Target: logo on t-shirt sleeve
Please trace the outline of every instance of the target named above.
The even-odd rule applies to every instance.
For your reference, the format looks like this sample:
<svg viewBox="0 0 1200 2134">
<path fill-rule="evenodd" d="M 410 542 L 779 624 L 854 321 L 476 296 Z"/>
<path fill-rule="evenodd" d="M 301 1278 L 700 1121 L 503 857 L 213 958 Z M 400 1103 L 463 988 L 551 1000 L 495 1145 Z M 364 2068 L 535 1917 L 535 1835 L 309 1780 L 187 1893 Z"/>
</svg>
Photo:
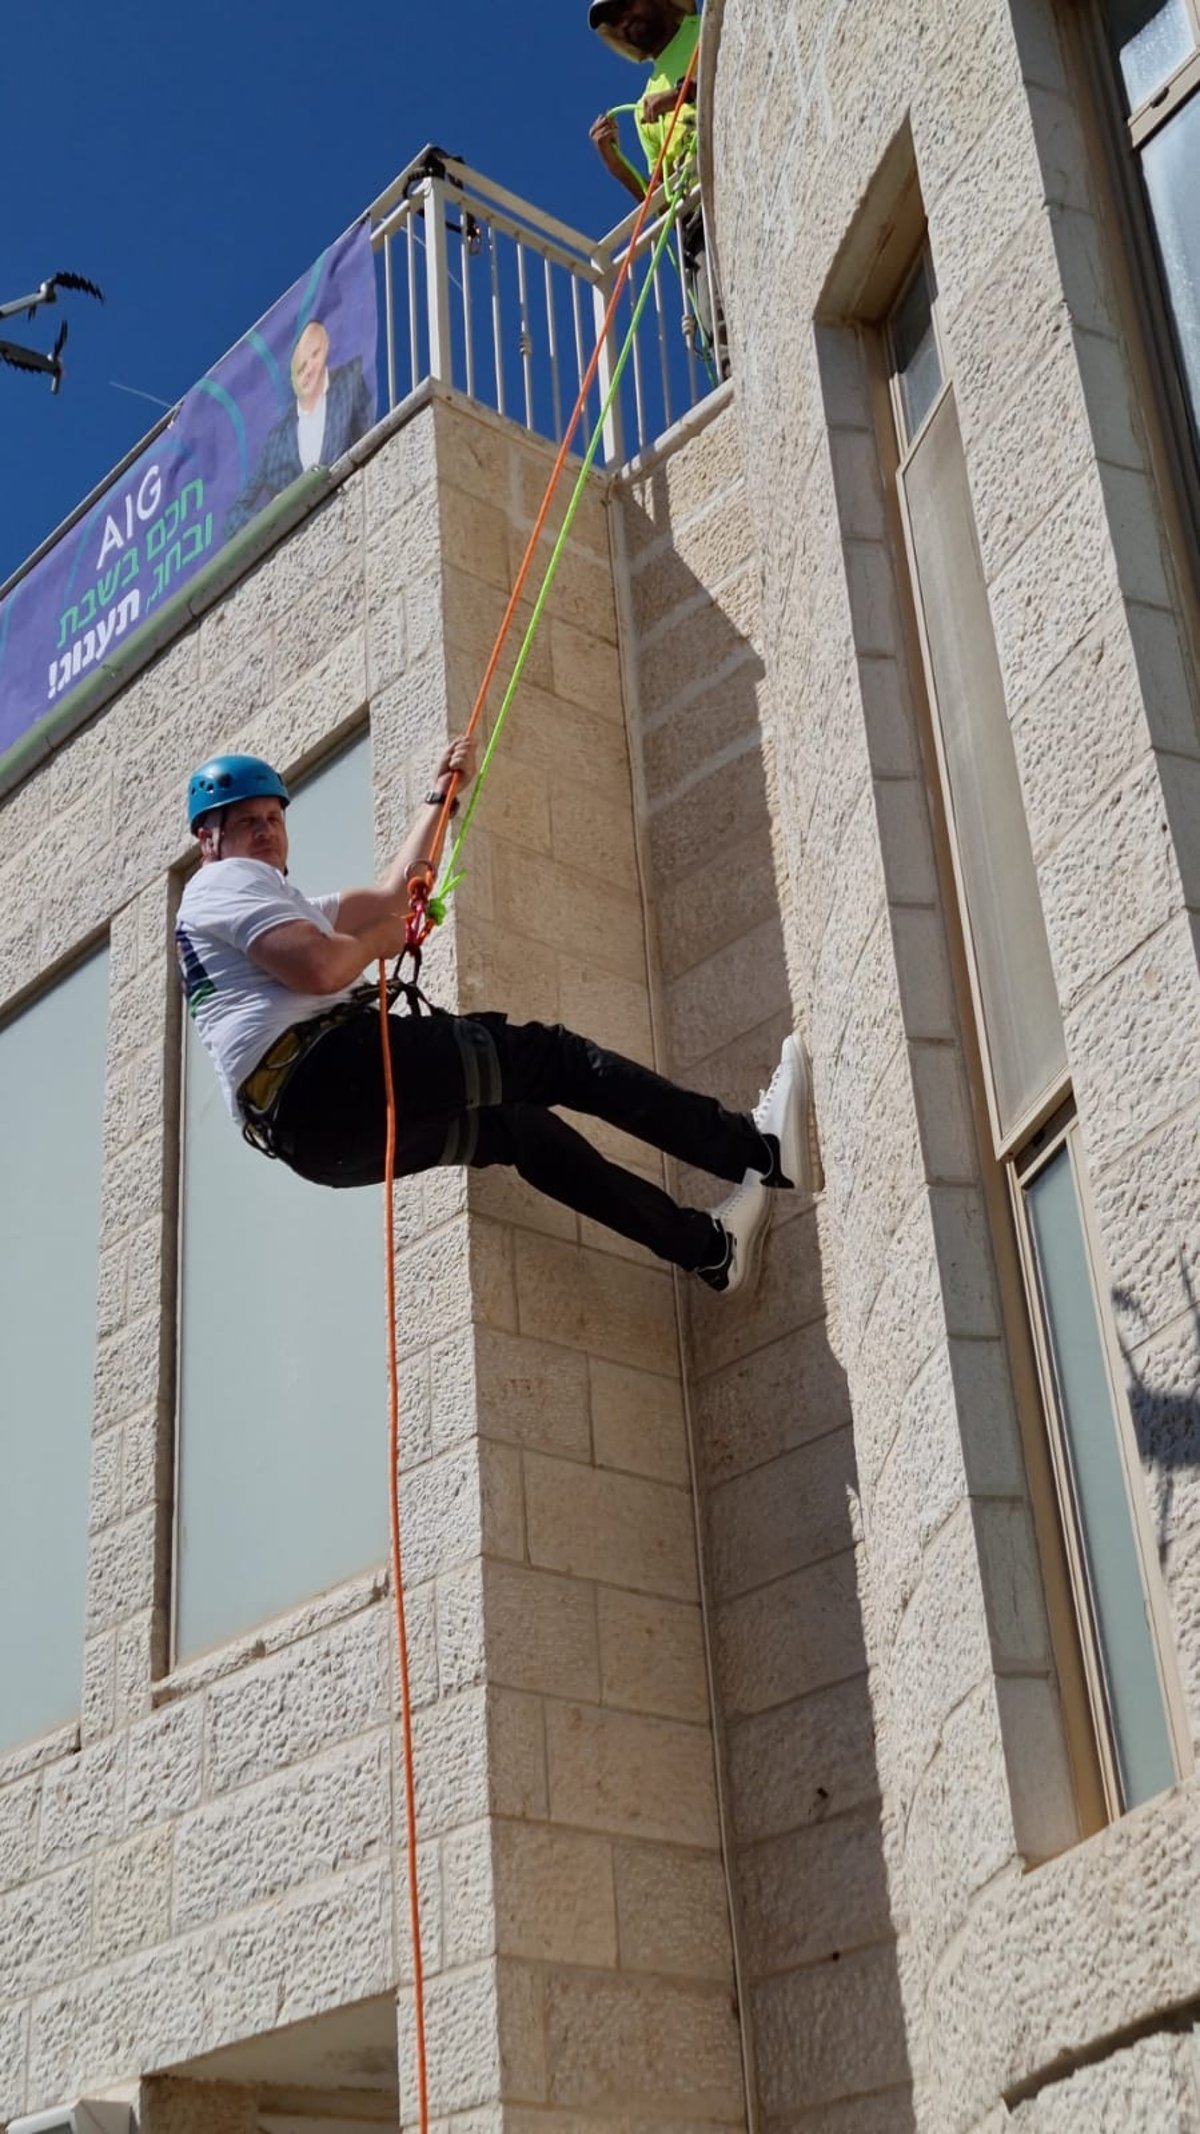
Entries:
<svg viewBox="0 0 1200 2134">
<path fill-rule="evenodd" d="M 175 944 L 181 981 L 185 995 L 189 1016 L 194 1019 L 201 1005 L 216 995 L 216 987 L 185 930 L 177 925 L 175 932 Z"/>
</svg>

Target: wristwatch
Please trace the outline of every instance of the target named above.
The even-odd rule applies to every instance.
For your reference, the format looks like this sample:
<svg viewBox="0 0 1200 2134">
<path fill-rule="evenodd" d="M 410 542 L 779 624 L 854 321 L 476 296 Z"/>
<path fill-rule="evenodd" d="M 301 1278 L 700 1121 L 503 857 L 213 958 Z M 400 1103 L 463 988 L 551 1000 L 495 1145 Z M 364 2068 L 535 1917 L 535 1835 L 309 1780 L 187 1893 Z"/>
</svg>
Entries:
<svg viewBox="0 0 1200 2134">
<path fill-rule="evenodd" d="M 441 808 L 445 800 L 445 792 L 432 789 L 426 794 L 425 805 Z M 450 806 L 449 813 L 452 818 L 459 810 L 459 799 L 457 793 Z"/>
</svg>

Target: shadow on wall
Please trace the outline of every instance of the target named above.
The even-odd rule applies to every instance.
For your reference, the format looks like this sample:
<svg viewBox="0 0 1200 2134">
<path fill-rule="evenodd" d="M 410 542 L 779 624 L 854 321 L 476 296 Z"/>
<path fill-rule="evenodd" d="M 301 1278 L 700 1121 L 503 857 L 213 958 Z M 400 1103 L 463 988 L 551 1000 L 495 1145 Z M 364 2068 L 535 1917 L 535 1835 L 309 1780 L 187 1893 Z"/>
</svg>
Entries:
<svg viewBox="0 0 1200 2134">
<path fill-rule="evenodd" d="M 1157 1542 L 1160 1559 L 1194 1522 L 1176 1506 L 1177 1482 L 1182 1472 L 1200 1468 L 1200 1378 L 1196 1359 L 1200 1354 L 1200 1302 L 1197 1298 L 1193 1271 L 1180 1251 L 1180 1273 L 1188 1304 L 1188 1317 L 1168 1355 L 1155 1351 L 1156 1381 L 1147 1366 L 1139 1364 L 1131 1347 L 1122 1341 L 1128 1392 L 1140 1456 L 1147 1473 L 1155 1515 Z M 1145 1326 L 1145 1314 L 1131 1291 L 1117 1286 L 1112 1294 L 1117 1313 Z M 1177 1382 L 1169 1387 L 1161 1379 L 1170 1369 Z"/>
<path fill-rule="evenodd" d="M 858 1590 L 857 1477 L 846 1379 L 828 1341 L 817 1202 L 781 1195 L 756 1291 L 723 1302 L 689 1292 L 688 1362 L 720 1728 L 723 1743 L 749 2054 L 762 2118 L 822 2126 L 829 2109 L 861 2098 L 891 2134 L 914 2128 L 905 2029 L 883 1847 L 875 1736 Z M 764 666 L 758 650 L 758 572 L 731 429 L 719 422 L 622 494 L 638 704 L 635 732 L 645 791 L 648 900 L 663 994 L 662 1068 L 734 1105 L 751 1104 L 771 1073 L 793 1016 L 763 743 Z M 682 1197 L 712 1200 L 711 1181 L 683 1174 Z"/>
</svg>

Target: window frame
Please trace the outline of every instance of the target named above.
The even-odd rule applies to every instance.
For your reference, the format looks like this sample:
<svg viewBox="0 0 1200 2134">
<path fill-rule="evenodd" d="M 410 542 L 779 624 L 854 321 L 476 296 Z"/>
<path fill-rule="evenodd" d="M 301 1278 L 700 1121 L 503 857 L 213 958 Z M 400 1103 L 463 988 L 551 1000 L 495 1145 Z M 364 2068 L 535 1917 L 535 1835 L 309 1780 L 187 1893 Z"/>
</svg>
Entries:
<svg viewBox="0 0 1200 2134">
<path fill-rule="evenodd" d="M 932 689 L 932 665 L 902 474 L 954 384 L 939 326 L 936 270 L 931 274 L 932 312 L 943 385 L 910 437 L 895 374 L 891 314 L 908 291 L 929 247 L 927 228 L 921 234 L 917 256 L 876 326 L 876 422 L 890 511 L 895 515 L 905 567 L 903 606 L 915 649 L 915 697 L 931 802 L 943 906 L 960 999 L 960 1018 L 1016 1404 L 1081 1835 L 1086 1836 L 1127 1812 L 1120 1786 L 1110 1716 L 1073 1493 L 1064 1485 L 1066 1454 L 1056 1399 L 1048 1397 L 1053 1374 L 1018 1176 L 1030 1177 L 1053 1152 L 1030 1153 L 1049 1123 L 1066 1120 L 1063 1133 L 1074 1129 L 1075 1115 L 1069 1062 L 1007 1131 L 1002 1130 L 986 1036 L 987 1028 L 940 719 Z M 1134 1535 L 1177 1781 L 1191 1769 L 1193 1757 L 1182 1690 L 1170 1661 L 1173 1640 L 1122 1376 L 1120 1347 L 1098 1276 L 1102 1259 L 1085 1167 L 1072 1163 Z"/>
<path fill-rule="evenodd" d="M 994 1156 L 995 1118 L 976 1012 L 976 997 L 954 835 L 946 811 L 947 796 L 938 753 L 938 725 L 928 694 L 925 640 L 917 601 L 900 479 L 903 430 L 897 407 L 888 322 L 892 303 L 877 300 L 868 327 L 875 438 L 879 449 L 885 506 L 896 550 L 905 567 L 896 574 L 913 688 L 913 701 L 931 816 L 932 840 L 983 1192 L 995 1260 L 1001 1318 L 1050 1633 L 1052 1667 L 1057 1686 L 1080 1841 L 1098 1832 L 1110 1819 L 1097 1745 L 1095 1715 L 1085 1669 L 1078 1609 L 1049 1452 L 1036 1359 L 1028 1326 L 1028 1304 L 1003 1167 Z M 918 253 L 929 245 L 923 213 L 904 234 Z M 929 421 L 951 386 L 948 373 L 924 420 Z M 915 266 L 892 286 L 899 297 L 910 284 Z"/>
<path fill-rule="evenodd" d="M 1137 105 L 1130 108 L 1124 95 L 1120 72 L 1103 17 L 1103 0 L 1097 0 L 1095 19 L 1126 109 L 1126 119 L 1131 145 L 1138 151 L 1200 87 L 1200 0 L 1181 0 L 1191 27 L 1196 49 L 1175 67 L 1165 81 Z"/>
<path fill-rule="evenodd" d="M 98 1047 L 100 1069 L 95 1148 L 97 1188 L 94 1279 L 91 1285 L 90 1360 L 83 1406 L 86 1410 L 86 1427 L 79 1450 L 79 1532 L 70 1538 L 79 1544 L 80 1580 L 75 1701 L 66 1713 L 37 1726 L 33 1732 L 10 1740 L 0 1737 L 0 1762 L 27 1757 L 42 1744 L 66 1739 L 77 1749 L 81 1738 L 85 1698 L 87 1655 L 87 1630 L 92 1532 L 92 1500 L 96 1455 L 96 1376 L 101 1345 L 101 1287 L 108 1152 L 106 1128 L 110 1090 L 113 990 L 112 924 L 107 920 L 5 1002 L 0 1017 L 0 1038 L 100 959 L 104 959 L 104 1019 Z M 56 1507 L 52 1557 L 64 1548 L 61 1502 Z M 72 1185 L 74 1222 L 78 1230 L 78 1173 L 74 1173 Z M 61 1468 L 55 1488 L 61 1493 Z M 61 1281 L 61 1268 L 56 1265 L 56 1280 Z"/>
<path fill-rule="evenodd" d="M 938 287 L 926 234 L 881 328 L 893 432 L 894 462 L 892 476 L 902 532 L 904 560 L 912 597 L 911 614 L 919 644 L 924 692 L 928 700 L 928 737 L 936 762 L 939 803 L 944 812 L 949 854 L 976 1030 L 988 1031 L 984 989 L 970 917 L 970 906 L 941 719 L 934 708 L 927 678 L 932 674 L 932 658 L 923 606 L 918 596 L 919 576 L 904 480 L 904 473 L 953 388 L 940 325 Z M 941 386 L 911 437 L 907 432 L 904 407 L 895 376 L 891 316 L 907 294 L 926 259 L 931 265 L 931 313 L 942 378 Z M 1062 1105 L 1069 1093 L 1069 1075 L 1064 1071 L 1045 1085 L 1007 1129 L 1003 1128 L 1000 1101 L 988 1045 L 981 1040 L 979 1054 L 992 1148 L 1003 1163 Z"/>
<path fill-rule="evenodd" d="M 1104 1717 L 1096 1729 L 1096 1741 L 1108 1811 L 1113 1820 L 1129 1811 L 1120 1778 L 1111 1705 L 1101 1657 L 1092 1582 L 1081 1539 L 1082 1524 L 1038 1269 L 1026 1189 L 1062 1150 L 1067 1153 L 1075 1193 L 1134 1542 L 1141 1572 L 1162 1706 L 1174 1764 L 1174 1782 L 1187 1775 L 1193 1764 L 1190 1728 L 1177 1672 L 1165 1664 L 1175 1642 L 1165 1595 L 1158 1571 L 1154 1536 L 1129 1405 L 1124 1386 L 1120 1345 L 1111 1315 L 1104 1307 L 1103 1261 L 1088 1170 L 1079 1157 L 1080 1128 L 1072 1094 L 1027 1137 L 1025 1146 L 1003 1162 L 1027 1303 L 1028 1319 L 1046 1424 L 1045 1435 L 1077 1608 L 1086 1611 L 1089 1634 L 1079 1640 L 1093 1713 Z"/>
<path fill-rule="evenodd" d="M 167 1541 L 166 1637 L 161 1679 L 187 1678 L 193 1669 L 210 1667 L 223 1653 L 260 1646 L 266 1637 L 279 1638 L 281 1625 L 308 1619 L 317 1602 L 336 1605 L 335 1597 L 376 1580 L 387 1559 L 386 1531 L 375 1556 L 283 1603 L 278 1609 L 191 1650 L 181 1650 L 182 1547 L 180 1531 L 185 1499 L 184 1457 L 186 1192 L 189 1053 L 197 1060 L 200 1045 L 189 1047 L 190 1020 L 171 956 L 170 983 L 174 1006 L 173 1040 L 170 1056 L 176 1091 L 172 1287 L 171 1496 Z M 367 783 L 373 848 L 379 835 L 374 824 L 374 730 L 366 710 L 325 736 L 318 752 L 284 774 L 293 801 L 361 744 L 367 748 Z M 201 865 L 195 849 L 173 876 L 172 929 L 184 888 Z M 205 1062 L 206 1087 L 211 1090 L 212 1063 Z M 236 1137 L 238 1130 L 231 1121 L 228 1132 Z M 378 850 L 372 849 L 377 871 Z"/>
<path fill-rule="evenodd" d="M 1139 410 L 1146 425 L 1153 478 L 1164 507 L 1170 541 L 1177 558 L 1180 596 L 1195 659 L 1200 663 L 1200 613 L 1196 596 L 1200 575 L 1200 409 L 1193 408 L 1165 278 L 1160 247 L 1141 166 L 1141 151 L 1200 89 L 1200 0 L 1185 0 L 1198 47 L 1151 96 L 1130 112 L 1104 12 L 1104 0 L 1072 0 L 1065 17 L 1069 48 L 1081 87 L 1091 166 L 1102 194 L 1103 220 L 1118 233 L 1110 253 L 1122 326 L 1132 355 Z"/>
<path fill-rule="evenodd" d="M 1139 105 L 1127 119 L 1130 144 L 1137 153 L 1151 140 L 1200 89 L 1200 48 L 1181 63 L 1165 84 Z"/>
</svg>

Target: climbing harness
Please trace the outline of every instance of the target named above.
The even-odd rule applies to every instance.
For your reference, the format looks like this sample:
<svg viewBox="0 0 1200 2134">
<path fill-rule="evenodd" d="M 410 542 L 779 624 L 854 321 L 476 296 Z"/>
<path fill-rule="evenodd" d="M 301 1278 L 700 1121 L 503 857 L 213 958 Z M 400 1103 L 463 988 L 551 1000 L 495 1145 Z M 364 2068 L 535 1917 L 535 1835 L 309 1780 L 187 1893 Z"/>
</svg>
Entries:
<svg viewBox="0 0 1200 2134">
<path fill-rule="evenodd" d="M 389 1029 L 390 1009 L 398 993 L 406 993 L 411 1012 L 425 1001 L 419 987 L 422 949 L 433 927 L 444 917 L 446 900 L 461 877 L 458 862 L 494 752 L 522 675 L 630 353 L 661 253 L 674 227 L 681 202 L 670 203 L 622 347 L 489 739 L 449 862 L 448 877 L 440 896 L 434 894 L 448 825 L 462 778 L 453 770 L 444 790 L 429 856 L 408 869 L 409 906 L 404 949 L 390 978 L 383 962 L 379 963 L 377 992 L 386 1108 L 384 1231 L 387 1330 L 390 1563 L 399 1669 L 406 1839 L 405 1848 L 412 1953 L 415 2063 L 418 2093 L 418 2134 L 429 2134 L 429 2111 L 423 1956 L 417 1866 L 415 1775 L 406 1615 L 401 1544 L 399 1404 L 396 1305 L 394 1202 L 397 1114 Z M 639 209 L 574 410 L 563 435 L 466 729 L 468 740 L 478 727 L 547 518 L 633 261 L 634 249 L 660 181 L 676 125 L 695 72 L 698 46 L 682 81 L 647 194 Z M 275 1108 L 297 1061 L 293 1060 L 274 1099 Z M 406 961 L 411 964 L 411 978 L 399 975 Z"/>
<path fill-rule="evenodd" d="M 274 1042 L 236 1092 L 244 1140 L 261 1153 L 275 1160 L 279 1155 L 275 1130 L 280 1104 L 299 1066 L 309 1058 L 328 1034 L 365 1010 L 373 1012 L 378 996 L 374 983 L 361 983 L 352 988 L 346 998 L 322 1014 L 289 1028 Z M 390 1006 L 403 994 L 410 1012 L 420 1012 L 420 1006 L 430 1007 L 418 985 L 395 971 L 386 981 Z"/>
</svg>

